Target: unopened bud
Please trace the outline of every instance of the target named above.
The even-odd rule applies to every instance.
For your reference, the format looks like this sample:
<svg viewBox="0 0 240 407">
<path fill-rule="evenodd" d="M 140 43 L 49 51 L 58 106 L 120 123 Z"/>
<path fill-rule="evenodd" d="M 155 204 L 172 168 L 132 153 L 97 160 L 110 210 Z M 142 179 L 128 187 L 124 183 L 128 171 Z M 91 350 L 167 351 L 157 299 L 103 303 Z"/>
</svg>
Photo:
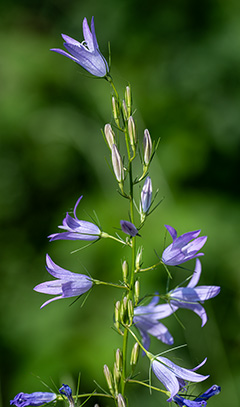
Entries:
<svg viewBox="0 0 240 407">
<path fill-rule="evenodd" d="M 118 348 L 116 352 L 116 367 L 119 372 L 121 372 L 122 368 L 122 353 L 120 349 Z"/>
<path fill-rule="evenodd" d="M 137 305 L 139 300 L 140 292 L 140 287 L 139 280 L 136 280 L 134 288 L 134 293 L 135 305 Z"/>
<path fill-rule="evenodd" d="M 148 130 L 146 128 L 144 132 L 143 144 L 144 160 L 144 164 L 147 166 L 149 163 L 151 158 L 152 152 L 152 142 L 150 134 Z"/>
<path fill-rule="evenodd" d="M 117 397 L 117 399 L 118 407 L 126 407 L 126 404 L 124 399 L 122 395 L 119 393 Z"/>
<path fill-rule="evenodd" d="M 106 124 L 104 128 L 104 132 L 106 140 L 110 149 L 112 149 L 113 144 L 115 144 L 115 135 L 110 124 Z"/>
<path fill-rule="evenodd" d="M 130 116 L 128 120 L 128 131 L 131 147 L 132 145 L 133 150 L 135 150 L 136 138 L 136 131 L 135 124 L 134 120 L 132 116 Z"/>
<path fill-rule="evenodd" d="M 115 389 L 115 393 L 118 393 L 118 384 L 120 380 L 121 376 L 121 372 L 117 369 L 116 363 L 114 363 L 113 374 Z"/>
<path fill-rule="evenodd" d="M 113 380 L 112 375 L 107 365 L 105 364 L 103 369 L 107 384 L 109 389 L 112 395 L 114 393 L 113 388 Z"/>
<path fill-rule="evenodd" d="M 126 260 L 124 260 L 122 264 L 123 279 L 124 283 L 127 283 L 128 274 L 129 272 L 129 268 L 128 264 Z"/>
<path fill-rule="evenodd" d="M 125 100 L 123 100 L 122 103 L 122 111 L 124 120 L 127 121 L 129 116 L 128 117 L 128 113 L 127 106 Z"/>
<path fill-rule="evenodd" d="M 116 145 L 114 143 L 112 146 L 112 161 L 113 169 L 117 180 L 120 184 L 123 181 L 124 177 L 124 171 L 121 157 Z"/>
<path fill-rule="evenodd" d="M 132 105 L 131 89 L 130 86 L 127 86 L 125 92 L 125 98 L 128 114 L 129 117 L 131 115 Z"/>
<path fill-rule="evenodd" d="M 142 221 L 144 220 L 145 216 L 144 216 L 148 211 L 150 207 L 152 198 L 152 185 L 151 178 L 148 176 L 146 179 L 141 192 L 141 203 L 140 210 Z"/>
<path fill-rule="evenodd" d="M 140 348 L 138 343 L 136 342 L 133 347 L 130 360 L 130 365 L 133 367 L 135 367 L 137 364 L 139 356 L 139 350 Z"/>
<path fill-rule="evenodd" d="M 115 97 L 116 96 L 112 96 L 112 105 L 113 115 L 115 122 L 116 123 L 118 127 L 120 127 L 119 116 L 119 107 L 118 102 Z"/>
<path fill-rule="evenodd" d="M 129 300 L 128 303 L 128 313 L 130 325 L 132 323 L 133 315 L 134 313 L 132 300 Z"/>
<path fill-rule="evenodd" d="M 137 251 L 135 266 L 136 266 L 136 270 L 139 270 L 142 264 L 142 258 L 143 246 L 140 246 Z"/>
</svg>

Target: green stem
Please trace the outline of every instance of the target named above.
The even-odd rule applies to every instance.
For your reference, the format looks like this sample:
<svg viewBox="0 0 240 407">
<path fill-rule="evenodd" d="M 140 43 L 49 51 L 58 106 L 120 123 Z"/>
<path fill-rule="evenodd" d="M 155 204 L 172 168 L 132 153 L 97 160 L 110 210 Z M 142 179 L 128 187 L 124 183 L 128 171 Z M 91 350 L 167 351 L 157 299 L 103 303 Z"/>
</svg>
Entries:
<svg viewBox="0 0 240 407">
<path fill-rule="evenodd" d="M 164 393 L 168 395 L 169 393 L 169 392 L 158 388 L 150 385 L 148 384 L 137 380 L 129 379 L 128 381 L 129 383 L 133 383 L 140 384 L 154 390 Z"/>
<path fill-rule="evenodd" d="M 126 380 L 126 373 L 127 351 L 128 335 L 128 331 L 125 327 L 123 338 L 123 349 L 122 354 L 123 360 L 122 367 L 121 384 L 121 393 L 124 398 Z"/>
<path fill-rule="evenodd" d="M 127 287 L 124 285 L 120 285 L 112 283 L 102 281 L 93 279 L 91 280 L 97 285 L 105 285 L 117 288 L 121 288 L 125 290 L 126 290 Z"/>
</svg>

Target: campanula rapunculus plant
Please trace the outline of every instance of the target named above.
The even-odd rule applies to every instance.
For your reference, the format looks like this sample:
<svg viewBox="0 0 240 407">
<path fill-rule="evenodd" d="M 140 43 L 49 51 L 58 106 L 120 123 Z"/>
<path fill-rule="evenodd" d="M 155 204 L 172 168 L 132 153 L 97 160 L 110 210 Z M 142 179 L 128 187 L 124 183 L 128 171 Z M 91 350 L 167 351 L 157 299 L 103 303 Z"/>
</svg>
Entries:
<svg viewBox="0 0 240 407">
<path fill-rule="evenodd" d="M 74 213 L 74 217 L 70 216 L 68 212 L 63 220 L 62 225 L 58 226 L 61 230 L 62 229 L 67 231 L 49 235 L 50 241 L 59 240 L 80 240 L 91 241 L 98 240 L 101 235 L 101 231 L 98 226 L 93 223 L 83 220 L 79 220 L 76 215 L 76 211 L 79 204 L 83 196 L 80 196 L 75 205 L 73 213 Z"/>
<path fill-rule="evenodd" d="M 14 405 L 18 407 L 33 406 L 41 406 L 52 401 L 56 399 L 56 397 L 57 397 L 55 393 L 45 392 L 39 392 L 29 393 L 31 394 L 21 392 L 15 396 L 13 400 L 10 401 L 10 405 Z"/>
<path fill-rule="evenodd" d="M 91 31 L 86 18 L 84 18 L 83 23 L 83 31 L 84 41 L 81 43 L 65 34 L 62 34 L 62 38 L 64 39 L 64 46 L 68 52 L 56 48 L 50 49 L 71 59 L 75 62 L 80 65 L 86 70 L 93 75 L 99 77 L 104 77 L 109 72 L 109 68 L 106 60 L 100 52 L 95 32 L 94 21 L 94 17 L 92 17 L 91 24 Z"/>
<path fill-rule="evenodd" d="M 160 382 L 162 382 L 171 395 L 168 401 L 172 401 L 172 399 L 179 391 L 182 386 L 183 382 L 187 381 L 188 382 L 200 382 L 207 379 L 210 375 L 204 376 L 200 374 L 194 372 L 204 364 L 206 360 L 205 360 L 198 366 L 191 370 L 186 369 L 179 366 L 172 362 L 168 359 L 159 355 L 158 357 L 154 358 L 152 362 L 152 369 L 154 373 Z"/>
<path fill-rule="evenodd" d="M 169 304 L 158 304 L 158 297 L 154 297 L 151 302 L 147 305 L 137 306 L 134 310 L 134 315 L 133 322 L 140 333 L 142 338 L 142 343 L 145 349 L 148 350 L 150 345 L 150 335 L 155 336 L 156 338 L 169 345 L 173 344 L 174 340 L 172 336 L 169 332 L 165 325 L 158 321 L 170 315 L 174 312 Z"/>
<path fill-rule="evenodd" d="M 35 287 L 34 286 L 34 290 L 41 293 L 53 295 L 57 295 L 57 296 L 45 302 L 41 307 L 42 308 L 51 302 L 60 299 L 72 297 L 79 296 L 88 291 L 93 285 L 92 280 L 88 276 L 71 272 L 60 267 L 53 262 L 49 255 L 46 255 L 46 268 L 49 273 L 58 280 L 48 281 L 40 284 Z"/>
<path fill-rule="evenodd" d="M 204 255 L 198 252 L 203 246 L 207 240 L 207 236 L 199 237 L 197 236 L 200 234 L 201 230 L 186 233 L 178 237 L 177 238 L 177 233 L 175 229 L 169 225 L 165 225 L 173 240 L 173 243 L 168 246 L 164 251 L 162 255 L 162 260 L 165 265 L 175 266 L 183 263 L 196 257 Z"/>
<path fill-rule="evenodd" d="M 189 309 L 199 315 L 202 320 L 202 327 L 206 324 L 208 318 L 206 312 L 204 308 L 201 304 L 205 301 L 209 299 L 213 298 L 219 294 L 220 290 L 220 286 L 197 286 L 201 273 L 202 268 L 200 260 L 197 258 L 194 272 L 192 277 L 187 286 L 188 287 L 179 287 L 171 291 L 167 294 L 167 298 L 173 310 L 175 310 L 178 308 L 184 308 Z"/>
</svg>

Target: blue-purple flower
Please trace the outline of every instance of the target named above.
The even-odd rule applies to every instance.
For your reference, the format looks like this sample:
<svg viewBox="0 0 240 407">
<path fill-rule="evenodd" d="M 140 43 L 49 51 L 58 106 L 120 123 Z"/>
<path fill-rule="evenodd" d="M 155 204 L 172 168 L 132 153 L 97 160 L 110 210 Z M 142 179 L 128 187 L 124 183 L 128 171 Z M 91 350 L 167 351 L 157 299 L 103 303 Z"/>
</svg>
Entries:
<svg viewBox="0 0 240 407">
<path fill-rule="evenodd" d="M 200 278 L 202 268 L 201 267 L 201 261 L 197 258 L 194 272 L 192 277 L 187 286 L 188 287 L 179 287 L 171 291 L 167 294 L 168 300 L 173 310 L 175 310 L 178 308 L 184 308 L 189 309 L 199 315 L 202 320 L 202 326 L 204 326 L 207 321 L 207 316 L 206 312 L 201 303 L 218 295 L 220 291 L 220 286 L 200 286 L 196 287 Z"/>
<path fill-rule="evenodd" d="M 174 340 L 172 336 L 167 329 L 159 320 L 165 318 L 170 315 L 174 312 L 169 304 L 161 304 L 157 305 L 158 301 L 158 297 L 154 297 L 148 305 L 144 306 L 139 306 L 134 309 L 134 316 L 133 321 L 136 327 L 139 331 L 142 337 L 142 342 L 145 349 L 148 350 L 150 345 L 150 339 L 149 335 L 155 336 L 156 338 L 169 345 L 173 344 Z"/>
<path fill-rule="evenodd" d="M 173 240 L 173 243 L 168 246 L 164 251 L 162 255 L 162 259 L 163 263 L 167 265 L 174 266 L 181 264 L 196 257 L 204 255 L 203 253 L 197 253 L 203 246 L 207 240 L 207 236 L 199 237 L 201 230 L 186 233 L 178 237 L 177 236 L 177 231 L 172 227 L 168 225 L 165 225 Z"/>
<path fill-rule="evenodd" d="M 173 399 L 173 400 L 178 406 L 183 407 L 183 406 L 190 407 L 202 407 L 207 405 L 206 399 L 207 400 L 211 397 L 220 393 L 221 389 L 221 387 L 216 385 L 213 385 L 205 392 L 201 395 L 195 398 L 191 401 L 186 399 L 179 395 L 174 396 Z"/>
<path fill-rule="evenodd" d="M 62 386 L 59 390 L 59 392 L 67 397 L 69 403 L 69 407 L 74 407 L 74 401 L 72 395 L 72 390 L 68 385 L 64 384 L 62 384 Z"/>
<path fill-rule="evenodd" d="M 10 401 L 10 405 L 14 405 L 18 407 L 33 406 L 41 406 L 52 401 L 56 399 L 56 397 L 57 397 L 55 393 L 45 392 L 39 392 L 29 393 L 31 394 L 20 392 L 15 396 L 13 400 Z"/>
<path fill-rule="evenodd" d="M 49 255 L 46 255 L 46 268 L 49 273 L 58 280 L 48 281 L 40 284 L 33 288 L 35 291 L 46 294 L 57 295 L 57 296 L 45 302 L 41 307 L 42 308 L 51 302 L 60 299 L 72 297 L 81 295 L 86 292 L 92 287 L 93 283 L 90 277 L 84 275 L 71 272 L 60 267 L 53 262 Z"/>
<path fill-rule="evenodd" d="M 146 179 L 141 192 L 141 203 L 140 210 L 141 214 L 146 214 L 148 211 L 150 207 L 152 198 L 152 185 L 151 178 L 148 176 Z"/>
<path fill-rule="evenodd" d="M 159 355 L 158 357 L 154 358 L 152 362 L 152 369 L 159 381 L 163 383 L 163 384 L 170 393 L 170 397 L 167 401 L 172 401 L 173 397 L 179 392 L 180 388 L 184 385 L 186 381 L 189 382 L 200 382 L 208 378 L 210 375 L 204 376 L 200 374 L 194 372 L 205 363 L 206 359 L 200 364 L 198 366 L 191 370 L 186 369 L 179 366 L 175 364 L 168 359 Z"/>
<path fill-rule="evenodd" d="M 127 234 L 131 236 L 132 237 L 136 236 L 137 234 L 138 236 L 138 231 L 134 224 L 133 224 L 130 222 L 125 220 L 121 220 L 120 223 L 122 231 Z"/>
<path fill-rule="evenodd" d="M 60 49 L 50 49 L 71 59 L 75 62 L 80 65 L 86 70 L 93 75 L 99 77 L 104 77 L 109 72 L 109 68 L 106 60 L 100 52 L 95 32 L 94 21 L 94 17 L 92 17 L 91 24 L 91 31 L 86 18 L 84 18 L 83 23 L 83 31 L 84 41 L 81 43 L 67 35 L 62 34 L 62 38 L 64 39 L 64 46 L 68 52 Z"/>
<path fill-rule="evenodd" d="M 101 231 L 97 225 L 90 222 L 78 219 L 76 215 L 76 211 L 79 203 L 83 196 L 80 196 L 75 205 L 73 213 L 74 213 L 74 217 L 70 216 L 68 212 L 67 212 L 66 216 L 63 220 L 62 225 L 58 226 L 61 230 L 62 229 L 67 231 L 49 235 L 50 241 L 59 240 L 80 240 L 91 241 L 98 240 L 101 235 Z"/>
</svg>

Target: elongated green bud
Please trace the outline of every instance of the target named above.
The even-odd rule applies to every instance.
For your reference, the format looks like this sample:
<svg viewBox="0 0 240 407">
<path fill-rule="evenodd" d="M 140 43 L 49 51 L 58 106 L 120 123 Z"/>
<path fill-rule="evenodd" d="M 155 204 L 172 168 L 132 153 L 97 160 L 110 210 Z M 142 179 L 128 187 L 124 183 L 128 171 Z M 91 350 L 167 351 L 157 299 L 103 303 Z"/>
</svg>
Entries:
<svg viewBox="0 0 240 407">
<path fill-rule="evenodd" d="M 117 397 L 117 399 L 118 407 L 126 407 L 126 404 L 124 399 L 122 395 L 119 393 Z"/>
<path fill-rule="evenodd" d="M 125 98 L 128 114 L 128 116 L 130 116 L 132 111 L 132 101 L 131 90 L 130 86 L 127 86 L 125 92 Z"/>
<path fill-rule="evenodd" d="M 134 293 L 135 307 L 138 303 L 140 294 L 140 285 L 139 280 L 136 280 L 134 288 Z"/>
<path fill-rule="evenodd" d="M 128 113 L 127 106 L 125 100 L 123 100 L 122 103 L 122 111 L 124 120 L 127 121 L 129 116 Z"/>
<path fill-rule="evenodd" d="M 104 128 L 104 132 L 106 140 L 111 151 L 113 144 L 115 144 L 115 135 L 110 124 L 106 124 Z"/>
<path fill-rule="evenodd" d="M 119 183 L 123 183 L 122 182 L 124 178 L 124 171 L 121 157 L 116 145 L 117 144 L 113 144 L 112 147 L 112 162 L 113 168 L 116 178 Z"/>
<path fill-rule="evenodd" d="M 130 116 L 128 120 L 128 132 L 131 146 L 133 150 L 134 151 L 135 151 L 136 137 L 136 131 L 135 124 L 134 120 L 132 116 Z"/>
<path fill-rule="evenodd" d="M 147 166 L 148 166 L 151 158 L 152 152 L 152 142 L 150 134 L 148 130 L 146 128 L 144 132 L 143 145 L 143 149 L 144 157 L 143 155 L 144 160 L 144 164 Z"/>
<path fill-rule="evenodd" d="M 120 349 L 118 348 L 116 352 L 116 367 L 119 372 L 123 371 L 122 370 L 122 353 Z"/>
<path fill-rule="evenodd" d="M 137 272 L 140 268 L 142 263 L 142 256 L 143 248 L 141 245 L 138 249 L 136 257 L 135 265 Z"/>
<path fill-rule="evenodd" d="M 130 326 L 132 323 L 134 312 L 132 300 L 129 300 L 128 303 L 128 314 Z"/>
<path fill-rule="evenodd" d="M 107 384 L 109 389 L 112 395 L 113 394 L 114 396 L 113 381 L 112 375 L 107 365 L 105 364 L 103 369 Z"/>
<path fill-rule="evenodd" d="M 122 264 L 123 279 L 124 283 L 127 283 L 128 282 L 128 278 L 129 268 L 128 264 L 126 260 L 124 260 Z"/>
<path fill-rule="evenodd" d="M 115 122 L 116 123 L 118 127 L 120 127 L 120 123 L 119 118 L 120 117 L 119 110 L 119 105 L 117 100 L 114 95 L 113 97 L 112 95 L 112 107 L 113 115 Z"/>
<path fill-rule="evenodd" d="M 140 348 L 138 343 L 136 342 L 134 345 L 131 353 L 130 364 L 132 367 L 133 369 L 137 364 L 139 356 L 139 352 Z"/>
</svg>

